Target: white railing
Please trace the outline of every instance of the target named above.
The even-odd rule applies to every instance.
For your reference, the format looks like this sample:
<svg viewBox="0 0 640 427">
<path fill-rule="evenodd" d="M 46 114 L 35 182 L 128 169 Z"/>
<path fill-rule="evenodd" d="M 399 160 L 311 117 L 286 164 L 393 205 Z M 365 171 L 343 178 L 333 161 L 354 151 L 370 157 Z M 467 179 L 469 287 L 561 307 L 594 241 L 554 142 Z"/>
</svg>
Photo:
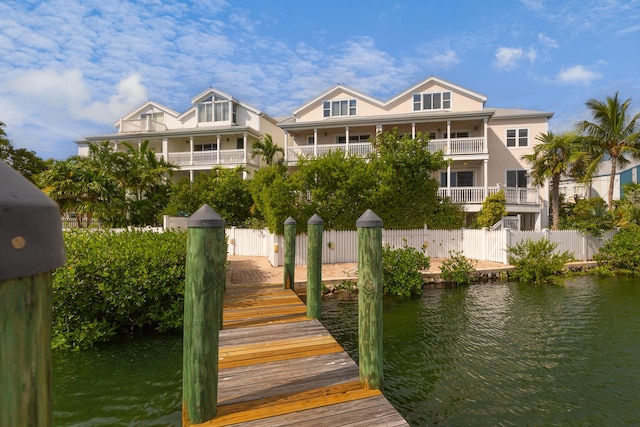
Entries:
<svg viewBox="0 0 640 427">
<path fill-rule="evenodd" d="M 287 157 L 289 162 L 294 162 L 299 161 L 300 157 L 311 158 L 324 155 L 330 152 L 341 151 L 354 155 L 365 157 L 373 150 L 371 143 L 352 143 L 348 144 L 320 144 L 316 146 L 311 145 L 307 146 L 296 146 L 287 148 Z"/>
<path fill-rule="evenodd" d="M 470 204 L 481 204 L 487 196 L 495 194 L 501 190 L 504 190 L 506 200 L 507 204 L 528 205 L 534 205 L 539 203 L 538 189 L 534 188 L 517 188 L 499 186 L 495 187 L 488 187 L 486 193 L 484 187 L 440 187 L 437 195 L 443 198 L 448 196 L 453 203 Z"/>
<path fill-rule="evenodd" d="M 448 139 L 434 139 L 429 141 L 429 150 L 432 152 L 442 151 L 446 155 L 473 154 L 487 153 L 486 148 L 486 139 L 483 137 L 474 137 L 472 138 L 452 138 L 448 143 Z"/>
<path fill-rule="evenodd" d="M 193 163 L 191 163 L 192 153 L 188 152 L 168 152 L 168 161 L 178 166 L 195 165 L 235 164 L 241 164 L 245 163 L 245 150 L 241 149 L 234 150 L 223 150 L 201 151 L 193 152 Z M 249 155 L 246 162 L 253 163 L 253 161 Z M 162 157 L 162 154 L 156 154 L 157 157 Z M 219 156 L 219 163 L 218 160 L 218 154 Z"/>
</svg>

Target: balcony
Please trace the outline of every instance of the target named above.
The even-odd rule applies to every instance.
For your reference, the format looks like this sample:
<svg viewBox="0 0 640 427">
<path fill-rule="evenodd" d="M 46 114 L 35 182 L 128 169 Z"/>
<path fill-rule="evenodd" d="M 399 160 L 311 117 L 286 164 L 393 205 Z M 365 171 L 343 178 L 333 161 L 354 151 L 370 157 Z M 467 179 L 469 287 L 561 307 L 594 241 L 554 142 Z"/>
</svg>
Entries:
<svg viewBox="0 0 640 427">
<path fill-rule="evenodd" d="M 321 156 L 329 152 L 342 151 L 354 155 L 365 157 L 373 150 L 371 143 L 352 143 L 348 144 L 326 144 L 302 146 L 287 147 L 287 158 L 289 162 L 297 162 L 301 157 L 310 158 Z"/>
<path fill-rule="evenodd" d="M 429 141 L 429 150 L 433 153 L 438 151 L 442 151 L 444 155 L 484 154 L 488 152 L 486 148 L 486 138 L 482 137 L 470 137 L 468 138 L 453 138 L 449 140 L 449 145 L 447 139 L 434 139 Z"/>
<path fill-rule="evenodd" d="M 188 152 L 168 152 L 168 159 L 169 162 L 178 166 L 204 166 L 227 165 L 240 165 L 248 163 L 254 163 L 250 155 L 245 157 L 245 150 L 241 149 L 233 150 L 206 151 Z M 163 154 L 157 153 L 155 157 L 162 158 Z"/>
<path fill-rule="evenodd" d="M 440 187 L 438 190 L 438 195 L 443 198 L 449 196 L 452 202 L 462 204 L 481 204 L 487 196 L 495 194 L 499 191 L 503 190 L 508 204 L 523 205 L 539 205 L 539 194 L 537 188 L 522 188 L 497 186 L 488 188 L 485 194 L 485 187 L 450 187 L 452 188 Z"/>
<path fill-rule="evenodd" d="M 323 144 L 287 147 L 287 157 L 288 161 L 294 163 L 298 161 L 300 157 L 311 158 L 323 155 L 332 151 L 341 151 L 364 157 L 368 155 L 373 149 L 371 143 L 365 143 L 335 144 Z M 487 153 L 486 146 L 486 139 L 483 137 L 474 137 L 472 138 L 452 138 L 451 140 L 443 139 L 434 139 L 429 141 L 429 150 L 433 153 L 440 151 L 447 155 L 483 154 Z"/>
</svg>

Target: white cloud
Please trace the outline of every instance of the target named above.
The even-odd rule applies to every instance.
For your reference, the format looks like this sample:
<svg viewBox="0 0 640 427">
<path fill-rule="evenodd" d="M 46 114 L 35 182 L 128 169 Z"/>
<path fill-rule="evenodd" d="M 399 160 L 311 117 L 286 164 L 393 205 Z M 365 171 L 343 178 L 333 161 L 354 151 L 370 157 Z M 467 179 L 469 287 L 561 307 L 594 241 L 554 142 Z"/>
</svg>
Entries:
<svg viewBox="0 0 640 427">
<path fill-rule="evenodd" d="M 558 82 L 566 84 L 583 84 L 588 85 L 593 81 L 601 78 L 602 74 L 596 71 L 593 71 L 588 69 L 582 65 L 577 65 L 572 67 L 566 68 L 561 70 L 556 77 Z"/>
<path fill-rule="evenodd" d="M 540 11 L 544 9 L 544 7 L 543 0 L 521 0 L 522 4 L 527 8 L 536 11 Z"/>
<path fill-rule="evenodd" d="M 510 70 L 516 67 L 521 60 L 528 59 L 531 63 L 535 62 L 537 55 L 536 51 L 531 48 L 527 51 L 520 48 L 499 47 L 496 52 L 494 64 L 498 69 L 505 70 Z"/>
<path fill-rule="evenodd" d="M 558 48 L 559 46 L 557 41 L 541 33 L 538 33 L 538 40 L 542 45 L 553 48 Z"/>
<path fill-rule="evenodd" d="M 448 68 L 453 66 L 459 63 L 459 60 L 455 52 L 451 50 L 447 50 L 446 52 L 437 54 L 431 57 L 429 61 L 432 64 L 437 67 Z"/>
<path fill-rule="evenodd" d="M 636 25 L 635 25 L 619 30 L 617 34 L 619 35 L 623 35 L 635 32 L 639 32 L 640 30 L 640 24 Z"/>
</svg>

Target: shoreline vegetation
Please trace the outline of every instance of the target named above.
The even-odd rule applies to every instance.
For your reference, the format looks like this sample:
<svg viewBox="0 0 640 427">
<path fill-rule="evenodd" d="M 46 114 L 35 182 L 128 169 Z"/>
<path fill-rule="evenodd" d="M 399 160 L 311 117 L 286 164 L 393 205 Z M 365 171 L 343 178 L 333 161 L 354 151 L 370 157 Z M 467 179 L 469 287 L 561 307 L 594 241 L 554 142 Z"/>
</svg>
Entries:
<svg viewBox="0 0 640 427">
<path fill-rule="evenodd" d="M 54 271 L 52 283 L 53 293 L 53 320 L 52 349 L 88 349 L 99 343 L 108 342 L 118 337 L 131 336 L 153 332 L 169 332 L 182 330 L 183 318 L 186 233 L 176 231 L 159 233 L 131 230 L 118 233 L 108 232 L 88 232 L 77 230 L 65 234 L 66 265 Z M 565 276 L 567 271 L 586 271 L 597 274 L 640 274 L 640 255 L 635 246 L 640 237 L 640 226 L 633 224 L 621 230 L 601 250 L 593 262 L 574 262 L 565 254 L 555 254 L 555 245 L 547 243 L 539 248 L 531 242 L 524 242 L 519 262 L 512 262 L 513 266 L 492 265 L 467 259 L 459 253 L 452 253 L 449 259 L 431 259 L 413 248 L 385 249 L 388 255 L 385 282 L 395 281 L 392 286 L 386 286 L 385 294 L 407 296 L 420 294 L 425 284 L 452 283 L 462 285 L 476 281 L 499 280 L 517 280 L 533 283 L 556 283 Z M 324 294 L 347 291 L 354 286 L 358 278 L 345 274 L 331 283 L 324 278 Z M 546 272 L 544 276 L 531 276 L 542 271 Z M 249 264 L 246 268 L 256 268 Z"/>
</svg>

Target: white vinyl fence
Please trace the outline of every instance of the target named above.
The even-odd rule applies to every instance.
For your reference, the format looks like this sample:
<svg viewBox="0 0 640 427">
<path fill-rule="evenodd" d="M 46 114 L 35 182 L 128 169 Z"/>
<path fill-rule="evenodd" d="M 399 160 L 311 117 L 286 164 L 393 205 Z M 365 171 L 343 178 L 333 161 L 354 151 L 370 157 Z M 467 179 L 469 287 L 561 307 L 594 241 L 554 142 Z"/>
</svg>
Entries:
<svg viewBox="0 0 640 427">
<path fill-rule="evenodd" d="M 591 260 L 600 247 L 613 236 L 614 232 L 607 232 L 601 237 L 596 237 L 573 230 L 516 231 L 505 229 L 493 231 L 488 229 L 474 230 L 469 229 L 449 230 L 432 230 L 427 228 L 415 230 L 382 230 L 383 244 L 396 248 L 406 245 L 420 250 L 425 249 L 426 254 L 432 258 L 448 258 L 450 252 L 461 252 L 466 258 L 498 262 L 506 264 L 508 248 L 528 239 L 536 241 L 545 238 L 558 245 L 556 250 L 560 252 L 569 251 L 578 260 Z M 228 255 L 260 256 L 267 257 L 273 266 L 284 265 L 284 237 L 272 234 L 267 229 L 251 229 L 229 228 L 225 230 L 228 240 Z M 357 263 L 357 231 L 342 231 L 328 230 L 323 232 L 323 264 Z M 307 260 L 307 234 L 301 234 L 296 237 L 296 265 L 305 265 Z M 171 222 L 172 218 L 165 221 L 165 226 L 186 228 L 186 218 L 181 218 L 176 222 Z"/>
</svg>

